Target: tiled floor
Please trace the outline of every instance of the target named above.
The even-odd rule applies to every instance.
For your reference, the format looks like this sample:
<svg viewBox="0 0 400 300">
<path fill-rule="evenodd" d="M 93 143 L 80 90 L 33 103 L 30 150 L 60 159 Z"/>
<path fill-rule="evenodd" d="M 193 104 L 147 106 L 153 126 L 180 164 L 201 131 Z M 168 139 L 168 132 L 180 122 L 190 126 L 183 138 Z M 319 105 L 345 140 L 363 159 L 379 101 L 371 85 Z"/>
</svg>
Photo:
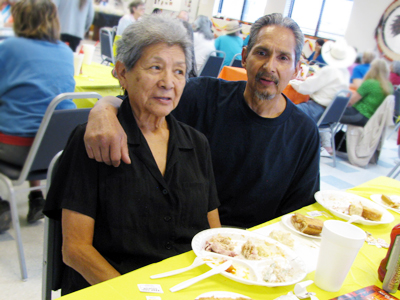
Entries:
<svg viewBox="0 0 400 300">
<path fill-rule="evenodd" d="M 43 251 L 43 236 L 44 222 L 40 221 L 30 226 L 26 221 L 26 216 L 28 208 L 26 194 L 20 194 L 18 198 L 18 207 L 21 226 L 22 236 L 29 277 L 27 281 L 21 281 L 15 241 L 13 237 L 13 230 L 0 234 L 0 300 L 26 299 L 33 300 L 41 298 L 42 255 Z M 332 159 L 328 158 L 321 158 L 321 190 L 334 189 L 345 190 L 377 177 L 387 175 L 398 159 L 395 135 L 393 134 L 385 143 L 379 161 L 377 165 L 370 165 L 365 168 L 360 168 L 349 164 L 345 159 L 338 158 L 336 169 L 332 167 Z M 100 62 L 100 56 L 98 46 L 94 60 Z M 0 186 L 0 195 L 4 194 L 4 187 Z M 58 297 L 60 293 L 54 293 L 53 298 Z M 396 179 L 400 180 L 400 176 Z"/>
</svg>

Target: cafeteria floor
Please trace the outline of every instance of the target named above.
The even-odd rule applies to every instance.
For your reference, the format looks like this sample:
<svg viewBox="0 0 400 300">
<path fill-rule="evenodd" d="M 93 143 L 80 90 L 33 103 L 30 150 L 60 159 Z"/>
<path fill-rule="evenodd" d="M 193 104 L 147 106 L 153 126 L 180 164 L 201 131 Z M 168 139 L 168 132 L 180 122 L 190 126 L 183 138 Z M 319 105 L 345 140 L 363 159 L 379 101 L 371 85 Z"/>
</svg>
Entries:
<svg viewBox="0 0 400 300">
<path fill-rule="evenodd" d="M 20 279 L 19 265 L 16 250 L 16 243 L 10 231 L 0 234 L 0 300 L 26 299 L 33 300 L 41 298 L 42 265 L 44 222 L 41 220 L 33 224 L 28 224 L 26 220 L 26 216 L 28 209 L 27 194 L 18 194 L 18 207 L 20 219 L 22 236 L 28 272 L 28 280 L 24 282 Z M 369 165 L 365 168 L 356 167 L 348 163 L 348 161 L 342 158 L 338 158 L 336 168 L 332 167 L 332 158 L 322 157 L 320 165 L 321 175 L 321 190 L 335 189 L 344 190 L 360 184 L 377 177 L 387 175 L 398 159 L 397 154 L 396 135 L 392 134 L 385 142 L 377 165 Z M 94 61 L 101 63 L 99 48 L 97 45 Z M 387 131 L 387 135 L 393 131 L 393 126 Z M 53 293 L 53 298 L 59 297 L 59 293 Z M 5 187 L 0 186 L 0 190 Z M 400 180 L 400 176 L 396 179 Z"/>
</svg>

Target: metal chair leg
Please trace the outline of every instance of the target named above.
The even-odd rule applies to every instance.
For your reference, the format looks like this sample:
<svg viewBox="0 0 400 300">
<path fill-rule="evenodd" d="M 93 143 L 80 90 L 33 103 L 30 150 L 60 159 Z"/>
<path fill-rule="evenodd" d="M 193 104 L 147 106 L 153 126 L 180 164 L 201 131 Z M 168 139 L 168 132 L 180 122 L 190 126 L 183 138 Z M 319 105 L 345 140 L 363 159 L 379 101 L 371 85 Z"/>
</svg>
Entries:
<svg viewBox="0 0 400 300">
<path fill-rule="evenodd" d="M 15 192 L 13 185 L 10 179 L 0 173 L 0 178 L 6 185 L 9 192 L 9 198 L 11 214 L 13 226 L 15 233 L 16 237 L 16 241 L 20 266 L 21 276 L 23 281 L 26 281 L 28 277 L 27 272 L 26 264 L 23 247 L 21 233 L 19 220 L 17 207 L 16 203 Z"/>
</svg>

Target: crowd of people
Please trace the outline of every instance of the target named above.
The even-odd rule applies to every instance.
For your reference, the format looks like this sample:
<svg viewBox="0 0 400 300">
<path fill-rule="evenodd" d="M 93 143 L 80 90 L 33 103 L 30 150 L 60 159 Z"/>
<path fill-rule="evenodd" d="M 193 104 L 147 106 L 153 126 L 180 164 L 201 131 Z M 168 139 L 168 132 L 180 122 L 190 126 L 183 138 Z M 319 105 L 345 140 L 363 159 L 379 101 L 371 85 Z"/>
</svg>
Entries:
<svg viewBox="0 0 400 300">
<path fill-rule="evenodd" d="M 239 33 L 241 29 L 238 21 L 228 22 L 223 35 L 215 39 L 211 20 L 205 16 L 198 16 L 191 26 L 187 12 L 181 11 L 175 18 L 160 11 L 144 16 L 145 3 L 135 0 L 129 6 L 129 13 L 121 18 L 119 23 L 115 71 L 123 92 L 122 96 L 101 98 L 90 113 L 88 123 L 78 126 L 71 136 L 61 157 L 46 200 L 40 190 L 29 193 L 28 223 L 46 216 L 62 221 L 64 271 L 62 282 L 62 295 L 67 294 L 161 260 L 190 250 L 193 236 L 204 229 L 225 226 L 248 228 L 283 215 L 315 202 L 314 195 L 319 189 L 320 179 L 319 168 L 321 145 L 330 150 L 325 137 L 320 138 L 316 123 L 339 90 L 349 89 L 352 79 L 357 87 L 343 116 L 341 123 L 364 126 L 387 96 L 393 92 L 392 82 L 400 79 L 399 66 L 395 61 L 390 70 L 386 61 L 366 51 L 361 65 L 354 67 L 352 76 L 348 68 L 355 63 L 357 52 L 343 39 L 332 41 L 317 40 L 315 50 L 308 58 L 308 62 L 316 64 L 321 68 L 315 75 L 290 82 L 293 88 L 312 97 L 307 103 L 296 105 L 282 93 L 290 81 L 298 77 L 303 57 L 304 35 L 295 21 L 278 13 L 262 16 L 252 24 L 249 36 L 244 43 Z M 73 53 L 93 20 L 93 9 L 91 0 L 62 1 L 40 0 L 21 0 L 11 6 L 15 36 L 0 43 L 0 60 L 5 69 L 0 75 L 0 160 L 19 166 L 23 164 L 48 104 L 57 94 L 74 91 Z M 247 73 L 248 81 L 227 81 L 209 77 L 197 77 L 198 72 L 210 52 L 220 50 L 226 53 L 225 65 L 229 64 L 235 54 L 241 53 L 242 64 Z M 10 227 L 9 202 L 0 199 L 0 233 Z M 82 23 L 69 26 L 71 14 L 82 16 Z M 75 107 L 72 101 L 64 101 L 59 109 Z"/>
</svg>

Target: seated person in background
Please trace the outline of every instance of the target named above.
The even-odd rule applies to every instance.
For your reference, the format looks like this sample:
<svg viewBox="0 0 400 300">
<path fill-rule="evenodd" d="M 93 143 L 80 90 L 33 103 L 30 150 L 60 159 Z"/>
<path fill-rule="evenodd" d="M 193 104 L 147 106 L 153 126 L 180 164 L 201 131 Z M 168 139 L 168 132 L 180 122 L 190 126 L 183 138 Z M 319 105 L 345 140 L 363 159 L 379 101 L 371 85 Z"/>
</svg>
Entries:
<svg viewBox="0 0 400 300">
<path fill-rule="evenodd" d="M 0 43 L 0 65 L 2 66 L 0 74 L 0 160 L 12 164 L 19 166 L 23 165 L 29 152 L 32 143 L 49 103 L 59 94 L 74 91 L 75 85 L 74 77 L 73 54 L 70 48 L 59 40 L 60 34 L 60 28 L 56 7 L 51 0 L 20 0 L 12 8 L 12 14 L 14 18 L 14 30 L 16 37 L 11 37 Z M 40 189 L 31 191 L 29 195 L 29 210 L 27 218 L 28 222 L 32 223 L 43 217 L 42 211 L 45 201 Z M 10 211 L 8 202 L 0 199 L 0 232 L 8 229 L 11 221 L 9 217 Z M 59 105 L 57 109 L 68 109 L 77 107 L 72 101 L 66 100 Z M 30 181 L 30 187 L 40 186 L 40 181 Z"/>
<path fill-rule="evenodd" d="M 243 39 L 239 36 L 241 28 L 238 21 L 231 21 L 226 25 L 225 34 L 226 35 L 222 35 L 215 39 L 215 46 L 216 50 L 222 51 L 226 54 L 225 59 L 223 65 L 228 66 L 231 62 L 235 54 L 242 52 L 243 43 Z M 239 55 L 238 59 L 241 59 Z"/>
<path fill-rule="evenodd" d="M 326 65 L 326 61 L 324 59 L 322 54 L 321 53 L 321 49 L 323 46 L 325 42 L 325 40 L 321 38 L 320 38 L 315 41 L 315 52 L 314 50 L 310 56 L 309 56 L 307 60 L 308 60 L 309 64 L 314 65 L 312 64 L 316 64 L 321 67 L 322 67 Z"/>
<path fill-rule="evenodd" d="M 391 85 L 396 86 L 400 85 L 400 61 L 393 61 L 390 66 L 390 72 L 389 81 L 393 84 Z"/>
<path fill-rule="evenodd" d="M 308 115 L 317 123 L 326 109 L 339 91 L 349 88 L 349 80 L 350 76 L 347 67 L 355 61 L 356 53 L 352 47 L 348 45 L 344 39 L 340 39 L 335 42 L 329 41 L 324 44 L 322 48 L 322 56 L 328 65 L 322 68 L 312 76 L 307 77 L 305 80 L 300 77 L 301 80 L 294 80 L 290 81 L 291 86 L 298 92 L 305 95 L 310 95 L 310 100 L 306 102 L 298 104 L 297 107 Z M 330 134 L 328 132 L 320 133 L 322 146 L 330 153 L 332 153 Z M 342 55 L 339 58 L 338 54 Z"/>
<path fill-rule="evenodd" d="M 122 35 L 122 34 L 126 27 L 127 27 L 131 24 L 137 21 L 144 15 L 145 11 L 145 5 L 143 1 L 141 0 L 135 0 L 130 3 L 128 7 L 130 12 L 130 13 L 125 15 L 119 20 L 116 35 Z"/>
<path fill-rule="evenodd" d="M 197 69 L 199 73 L 203 65 L 211 52 L 215 51 L 214 40 L 213 32 L 211 30 L 212 24 L 209 18 L 205 16 L 201 15 L 197 17 L 197 18 L 193 24 L 194 35 L 194 47 Z"/>
<path fill-rule="evenodd" d="M 189 14 L 186 10 L 182 10 L 177 14 L 177 19 L 181 20 L 183 24 L 187 31 L 187 33 L 192 43 L 192 50 L 191 48 L 192 54 L 192 61 L 191 65 L 192 67 L 188 75 L 190 77 L 197 77 L 197 71 L 195 53 L 193 43 L 194 39 L 193 28 L 192 30 L 192 25 L 189 24 Z"/>
<path fill-rule="evenodd" d="M 355 60 L 352 65 L 351 64 L 348 68 L 349 74 L 350 72 L 350 77 L 352 76 L 354 68 L 359 65 L 361 64 L 362 56 L 362 54 L 358 52 L 356 47 L 354 47 L 354 49 L 357 54 Z"/>
<path fill-rule="evenodd" d="M 261 17 L 252 25 L 248 47 L 242 50 L 242 63 L 247 72 L 248 81 L 227 81 L 215 78 L 205 77 L 191 78 L 186 85 L 180 103 L 172 113 L 177 119 L 194 127 L 205 134 L 210 144 L 214 171 L 220 202 L 219 212 L 222 224 L 243 227 L 252 227 L 315 202 L 313 194 L 319 190 L 319 155 L 320 151 L 318 130 L 315 123 L 282 94 L 290 79 L 295 77 L 299 69 L 299 61 L 304 42 L 304 37 L 298 25 L 290 18 L 285 18 L 280 14 L 272 14 Z M 108 97 L 99 101 L 91 111 L 85 138 L 87 151 L 91 158 L 118 166 L 121 158 L 126 163 L 130 162 L 127 151 L 126 136 L 115 116 L 120 99 Z"/>
<path fill-rule="evenodd" d="M 199 232 L 211 227 L 220 227 L 218 212 L 219 203 L 212 169 L 210 149 L 206 137 L 199 132 L 175 119 L 170 113 L 178 104 L 186 81 L 191 62 L 191 43 L 183 24 L 176 19 L 159 15 L 150 15 L 128 27 L 118 42 L 116 68 L 121 86 L 127 90 L 117 116 L 128 136 L 131 164 L 122 164 L 116 169 L 88 158 L 83 140 L 86 124 L 78 126 L 72 135 L 63 153 L 46 201 L 45 214 L 50 217 L 62 220 L 63 250 L 63 260 L 69 267 L 65 268 L 62 284 L 62 293 L 66 294 L 126 273 L 141 267 L 190 250 L 192 237 Z"/>
<path fill-rule="evenodd" d="M 385 60 L 381 59 L 375 59 L 371 64 L 371 66 L 364 78 L 364 80 L 359 88 L 353 94 L 349 102 L 349 106 L 345 111 L 340 121 L 341 123 L 359 126 L 364 126 L 375 112 L 387 96 L 393 93 L 393 87 L 389 80 L 389 69 Z"/>
<path fill-rule="evenodd" d="M 360 86 L 362 82 L 364 77 L 370 68 L 371 61 L 372 62 L 375 58 L 375 54 L 372 52 L 367 51 L 363 53 L 362 59 L 362 63 L 359 65 L 354 67 L 353 72 L 350 79 L 351 87 L 355 88 L 356 89 Z"/>
</svg>

